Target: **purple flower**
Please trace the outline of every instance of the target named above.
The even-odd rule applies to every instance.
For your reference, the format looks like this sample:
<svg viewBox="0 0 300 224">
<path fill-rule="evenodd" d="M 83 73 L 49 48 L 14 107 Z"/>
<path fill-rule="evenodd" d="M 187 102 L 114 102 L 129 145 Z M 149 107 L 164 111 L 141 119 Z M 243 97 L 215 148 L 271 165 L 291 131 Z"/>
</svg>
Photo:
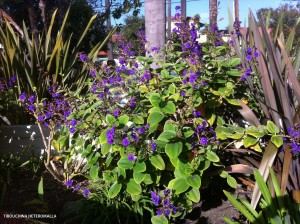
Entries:
<svg viewBox="0 0 300 224">
<path fill-rule="evenodd" d="M 138 129 L 138 133 L 141 134 L 143 134 L 145 132 L 145 128 L 143 127 L 142 127 Z"/>
<path fill-rule="evenodd" d="M 245 73 L 246 76 L 250 76 L 252 72 L 251 68 L 250 68 L 246 70 Z"/>
<path fill-rule="evenodd" d="M 197 78 L 196 74 L 191 73 L 189 78 L 189 82 L 192 84 L 195 83 L 195 82 Z"/>
<path fill-rule="evenodd" d="M 90 72 L 90 74 L 93 78 L 96 74 L 96 72 L 93 68 Z"/>
<path fill-rule="evenodd" d="M 91 192 L 90 191 L 89 189 L 84 189 L 83 193 L 85 196 L 89 196 L 87 195 Z"/>
<path fill-rule="evenodd" d="M 44 121 L 44 117 L 41 115 L 38 116 L 38 121 L 40 122 Z"/>
<path fill-rule="evenodd" d="M 156 52 L 156 54 L 159 50 L 159 48 L 157 47 L 153 47 L 152 50 L 152 52 Z"/>
<path fill-rule="evenodd" d="M 182 8 L 180 6 L 176 6 L 175 9 L 176 10 L 180 10 Z"/>
<path fill-rule="evenodd" d="M 208 84 L 203 80 L 201 80 L 201 85 L 204 86 L 208 86 Z"/>
<path fill-rule="evenodd" d="M 128 156 L 127 157 L 130 162 L 133 162 L 135 160 L 135 156 L 132 154 L 128 154 Z"/>
<path fill-rule="evenodd" d="M 156 205 L 157 206 L 159 204 L 160 200 L 159 194 L 158 196 L 155 192 L 151 191 L 151 199 L 155 206 Z"/>
<path fill-rule="evenodd" d="M 22 102 L 26 100 L 26 94 L 25 93 L 21 93 L 20 96 L 20 101 L 22 101 Z"/>
<path fill-rule="evenodd" d="M 28 107 L 29 110 L 34 111 L 35 110 L 35 106 L 32 104 L 31 103 Z"/>
<path fill-rule="evenodd" d="M 138 68 L 138 63 L 136 61 L 134 64 L 135 69 L 136 68 Z"/>
<path fill-rule="evenodd" d="M 87 62 L 88 60 L 87 56 L 85 54 L 81 53 L 79 55 L 79 59 L 84 62 Z"/>
<path fill-rule="evenodd" d="M 165 211 L 164 209 L 164 215 L 168 217 L 170 214 L 171 213 L 170 210 L 166 209 Z"/>
<path fill-rule="evenodd" d="M 77 120 L 76 119 L 72 119 L 70 122 L 71 127 L 72 126 L 76 126 L 77 122 Z"/>
<path fill-rule="evenodd" d="M 115 80 L 113 77 L 110 77 L 109 80 L 109 84 L 113 84 Z"/>
<path fill-rule="evenodd" d="M 170 189 L 164 189 L 164 195 L 166 196 L 170 194 L 171 193 Z"/>
<path fill-rule="evenodd" d="M 252 53 L 252 48 L 247 48 L 247 53 L 250 54 Z"/>
<path fill-rule="evenodd" d="M 231 39 L 229 42 L 230 45 L 233 45 L 234 41 Z"/>
<path fill-rule="evenodd" d="M 202 145 L 206 145 L 208 142 L 207 138 L 203 137 L 200 139 L 200 144 Z"/>
<path fill-rule="evenodd" d="M 180 96 L 185 96 L 185 91 L 182 90 L 180 93 Z"/>
<path fill-rule="evenodd" d="M 170 200 L 169 199 L 165 199 L 164 201 L 164 205 L 169 205 L 170 204 Z"/>
<path fill-rule="evenodd" d="M 151 145 L 152 150 L 155 151 L 156 151 L 157 147 L 157 145 L 154 141 Z"/>
<path fill-rule="evenodd" d="M 112 129 L 107 130 L 106 136 L 107 142 L 108 144 L 112 145 L 114 142 L 114 136 L 115 132 L 113 127 Z"/>
<path fill-rule="evenodd" d="M 125 58 L 119 58 L 119 62 L 122 66 L 123 65 L 126 63 Z"/>
<path fill-rule="evenodd" d="M 162 214 L 162 209 L 161 208 L 157 210 L 156 213 L 157 216 L 161 216 Z"/>
<path fill-rule="evenodd" d="M 122 140 L 122 144 L 125 148 L 126 147 L 131 144 L 130 143 L 130 142 L 128 138 L 126 137 Z M 129 155 L 128 154 L 128 156 L 129 156 Z M 129 159 L 129 158 L 128 157 L 128 159 Z"/>
<path fill-rule="evenodd" d="M 98 96 L 98 98 L 103 99 L 105 95 L 103 93 L 99 93 Z"/>
<path fill-rule="evenodd" d="M 203 114 L 199 111 L 194 110 L 192 113 L 192 115 L 196 118 L 198 118 Z"/>
<path fill-rule="evenodd" d="M 73 127 L 70 128 L 70 133 L 72 133 L 72 134 L 76 132 L 76 129 Z"/>
<path fill-rule="evenodd" d="M 36 98 L 34 94 L 33 94 L 29 97 L 29 101 L 31 104 L 35 102 Z"/>
<path fill-rule="evenodd" d="M 52 117 L 52 113 L 50 112 L 48 110 L 45 114 L 46 119 L 51 118 Z"/>
<path fill-rule="evenodd" d="M 113 112 L 113 114 L 116 118 L 117 117 L 119 116 L 119 112 L 116 108 Z"/>
<path fill-rule="evenodd" d="M 66 186 L 69 187 L 71 187 L 73 185 L 73 181 L 71 180 L 67 180 L 66 182 Z"/>
<path fill-rule="evenodd" d="M 259 54 L 256 50 L 254 53 L 254 57 L 257 58 L 258 58 Z"/>
<path fill-rule="evenodd" d="M 252 55 L 247 55 L 246 58 L 247 61 L 251 61 L 252 59 Z"/>
</svg>

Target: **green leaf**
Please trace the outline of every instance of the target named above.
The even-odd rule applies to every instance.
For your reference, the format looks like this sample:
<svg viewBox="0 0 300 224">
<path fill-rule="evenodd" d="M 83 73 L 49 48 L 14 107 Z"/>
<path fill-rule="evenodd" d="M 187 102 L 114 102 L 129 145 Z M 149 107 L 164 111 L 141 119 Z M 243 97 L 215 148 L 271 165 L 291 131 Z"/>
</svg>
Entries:
<svg viewBox="0 0 300 224">
<path fill-rule="evenodd" d="M 142 190 L 141 186 L 139 185 L 141 184 L 136 183 L 134 179 L 132 177 L 127 184 L 127 186 L 126 190 L 129 194 L 133 195 L 137 195 L 141 194 Z"/>
<path fill-rule="evenodd" d="M 110 126 L 111 126 L 116 122 L 116 118 L 110 114 L 107 114 L 106 117 L 106 123 Z"/>
<path fill-rule="evenodd" d="M 175 94 L 176 90 L 176 87 L 173 82 L 169 87 L 169 94 Z"/>
<path fill-rule="evenodd" d="M 109 198 L 113 198 L 117 196 L 119 193 L 121 189 L 122 186 L 123 185 L 117 182 L 115 182 L 111 187 L 109 190 L 108 195 Z"/>
<path fill-rule="evenodd" d="M 158 124 L 162 119 L 163 121 L 164 115 L 164 114 L 160 112 L 154 112 L 150 114 L 147 120 L 147 123 L 151 124 L 149 125 L 152 126 Z"/>
<path fill-rule="evenodd" d="M 89 173 L 91 178 L 93 179 L 91 180 L 97 180 L 98 178 L 99 167 L 97 166 L 92 166 L 92 168 L 91 168 Z"/>
<path fill-rule="evenodd" d="M 161 108 L 163 112 L 167 113 L 168 114 L 174 114 L 176 111 L 176 107 L 174 103 L 170 101 L 168 101 L 166 105 L 167 106 L 165 106 L 162 108 Z"/>
<path fill-rule="evenodd" d="M 164 170 L 165 168 L 165 164 L 163 158 L 159 155 L 155 155 L 157 156 L 151 156 L 150 159 L 152 165 L 156 167 L 156 168 L 160 170 Z"/>
<path fill-rule="evenodd" d="M 180 154 L 182 150 L 182 144 L 181 142 L 177 142 L 175 143 L 168 143 L 165 147 L 165 151 L 168 156 L 172 159 L 177 158 Z"/>
<path fill-rule="evenodd" d="M 135 115 L 132 119 L 132 121 L 136 124 L 144 124 L 144 118 L 141 116 Z"/>
<path fill-rule="evenodd" d="M 130 169 L 133 167 L 133 163 L 135 162 L 130 162 L 132 161 L 128 160 L 128 158 L 122 158 L 118 161 L 117 165 L 118 163 L 118 167 L 125 169 Z"/>
<path fill-rule="evenodd" d="M 231 99 L 225 98 L 227 101 L 227 102 L 231 104 L 231 105 L 240 106 L 240 105 L 239 101 L 235 99 Z"/>
<path fill-rule="evenodd" d="M 193 175 L 186 177 L 186 181 L 188 185 L 194 188 L 195 188 L 199 189 L 201 185 L 201 179 L 199 175 L 195 174 L 196 175 Z"/>
<path fill-rule="evenodd" d="M 161 99 L 160 94 L 156 93 L 151 93 L 149 99 L 151 104 L 156 107 L 159 107 L 159 105 L 161 101 Z"/>
<path fill-rule="evenodd" d="M 162 216 L 153 216 L 151 219 L 151 223 L 154 224 L 168 224 L 168 220 L 165 216 L 161 215 Z"/>
<path fill-rule="evenodd" d="M 242 72 L 237 69 L 232 69 L 228 71 L 227 70 L 227 74 L 232 76 L 239 77 L 242 75 Z"/>
<path fill-rule="evenodd" d="M 107 129 L 106 129 L 102 131 L 99 138 L 100 144 L 104 144 L 107 143 L 107 137 L 106 139 L 107 135 Z"/>
<path fill-rule="evenodd" d="M 206 154 L 206 158 L 211 161 L 214 162 L 219 162 L 220 159 L 219 158 L 215 152 L 211 151 L 207 151 Z"/>
<path fill-rule="evenodd" d="M 183 135 L 186 139 L 187 138 L 194 134 L 194 131 L 189 127 L 184 127 L 182 130 Z"/>
<path fill-rule="evenodd" d="M 167 141 L 176 137 L 177 135 L 175 131 L 172 131 L 168 130 L 170 131 L 165 131 L 161 133 L 157 139 L 159 140 L 166 141 Z"/>
<path fill-rule="evenodd" d="M 146 178 L 146 174 L 138 172 L 133 172 L 133 177 L 134 179 L 137 183 L 141 183 Z"/>
<path fill-rule="evenodd" d="M 40 199 L 43 200 L 44 198 L 44 193 L 43 182 L 43 178 L 42 176 L 38 185 L 38 194 Z"/>
<path fill-rule="evenodd" d="M 124 126 L 128 123 L 129 119 L 128 115 L 122 115 L 118 117 L 118 120 L 120 124 L 124 125 Z"/>
<path fill-rule="evenodd" d="M 283 145 L 283 141 L 282 137 L 278 136 L 273 136 L 271 137 L 271 141 L 276 147 L 280 148 L 279 147 Z"/>
<path fill-rule="evenodd" d="M 166 121 L 164 125 L 164 131 L 176 131 L 176 127 L 175 124 L 173 124 L 168 121 Z"/>
<path fill-rule="evenodd" d="M 189 191 L 188 191 L 186 195 L 188 198 L 189 199 L 194 202 L 197 203 L 200 201 L 200 192 L 198 188 L 193 188 Z"/>
<path fill-rule="evenodd" d="M 112 146 L 110 144 L 106 143 L 102 144 L 101 145 L 101 152 L 104 156 L 105 155 L 111 150 Z"/>
<path fill-rule="evenodd" d="M 229 61 L 229 66 L 234 67 L 240 64 L 241 63 L 241 59 L 239 58 L 234 58 Z"/>
<path fill-rule="evenodd" d="M 245 147 L 249 147 L 254 145 L 259 141 L 257 140 L 259 139 L 255 138 L 249 136 L 246 136 L 243 140 L 243 144 Z"/>
<path fill-rule="evenodd" d="M 227 182 L 229 186 L 233 188 L 237 188 L 237 183 L 235 179 L 236 178 L 231 177 L 233 176 L 228 175 L 227 178 Z"/>
<path fill-rule="evenodd" d="M 161 73 L 160 73 L 163 78 L 167 78 L 171 76 L 170 75 L 168 71 L 166 70 L 162 70 Z"/>
<path fill-rule="evenodd" d="M 273 122 L 269 120 L 268 122 L 267 120 L 267 129 L 270 133 L 275 134 L 279 133 L 279 129 Z"/>
<path fill-rule="evenodd" d="M 176 178 L 173 183 L 173 190 L 175 190 L 175 194 L 179 194 L 185 192 L 189 187 L 189 185 L 187 183 L 185 178 Z"/>
<path fill-rule="evenodd" d="M 136 162 L 135 166 L 133 167 L 133 171 L 136 172 L 142 172 L 146 171 L 146 166 L 145 162 Z"/>
</svg>

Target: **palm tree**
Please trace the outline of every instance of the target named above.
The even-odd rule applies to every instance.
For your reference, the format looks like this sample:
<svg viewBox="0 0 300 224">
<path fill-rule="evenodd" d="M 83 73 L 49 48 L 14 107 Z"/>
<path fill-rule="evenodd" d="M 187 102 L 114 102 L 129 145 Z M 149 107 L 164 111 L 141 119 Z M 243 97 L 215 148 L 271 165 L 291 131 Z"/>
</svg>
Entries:
<svg viewBox="0 0 300 224">
<path fill-rule="evenodd" d="M 210 19 L 209 17 L 210 21 L 210 25 L 212 28 L 212 26 L 216 27 L 217 25 L 217 13 L 218 15 L 217 8 L 217 0 L 209 0 L 209 5 Z"/>
<path fill-rule="evenodd" d="M 145 30 L 146 38 L 148 42 L 146 45 L 146 50 L 149 51 L 151 56 L 151 50 L 155 47 L 157 47 L 164 50 L 166 38 L 166 0 L 145 0 Z"/>
</svg>

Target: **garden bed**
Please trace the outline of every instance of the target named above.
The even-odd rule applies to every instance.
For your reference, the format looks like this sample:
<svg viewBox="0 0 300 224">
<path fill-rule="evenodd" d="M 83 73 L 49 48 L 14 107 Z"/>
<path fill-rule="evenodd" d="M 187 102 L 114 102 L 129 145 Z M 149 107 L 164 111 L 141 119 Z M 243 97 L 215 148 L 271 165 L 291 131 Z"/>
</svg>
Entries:
<svg viewBox="0 0 300 224">
<path fill-rule="evenodd" d="M 13 179 L 11 185 L 9 185 L 4 202 L 4 206 L 1 212 L 0 223 L 14 224 L 29 223 L 57 223 L 55 224 L 63 223 L 61 213 L 64 203 L 78 200 L 83 198 L 82 195 L 67 188 L 64 184 L 60 183 L 56 180 L 46 171 L 34 176 L 32 174 L 28 169 L 20 169 L 15 173 L 13 175 Z M 194 211 L 185 218 L 182 223 L 196 223 L 219 224 L 224 223 L 223 218 L 225 215 L 233 219 L 235 218 L 239 218 L 239 213 L 232 205 L 221 192 L 215 192 L 215 193 L 207 191 L 202 194 L 203 196 L 202 201 L 196 205 Z M 47 206 L 43 212 L 43 205 L 22 205 L 25 203 L 34 199 L 39 199 L 37 188 L 41 176 L 43 176 L 44 184 L 44 199 Z M 47 214 L 56 216 L 56 218 L 42 219 L 4 219 L 4 214 Z"/>
</svg>

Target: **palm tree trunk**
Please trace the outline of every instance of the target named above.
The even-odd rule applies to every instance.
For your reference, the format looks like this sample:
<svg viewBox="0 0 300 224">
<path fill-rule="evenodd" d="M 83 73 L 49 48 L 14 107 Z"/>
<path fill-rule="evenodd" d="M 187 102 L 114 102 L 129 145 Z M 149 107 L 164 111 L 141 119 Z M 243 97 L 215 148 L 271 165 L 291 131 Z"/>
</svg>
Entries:
<svg viewBox="0 0 300 224">
<path fill-rule="evenodd" d="M 150 51 L 154 48 L 152 47 L 157 47 L 161 49 L 165 49 L 166 33 L 166 0 L 145 0 L 145 26 L 147 43 L 146 46 L 146 50 L 150 52 L 146 55 L 152 55 Z"/>
<path fill-rule="evenodd" d="M 217 7 L 217 0 L 209 0 L 209 5 L 210 19 L 209 17 L 210 21 L 210 26 L 213 27 L 217 27 L 217 16 L 218 12 Z"/>
<path fill-rule="evenodd" d="M 31 31 L 32 32 L 35 42 L 39 41 L 38 40 L 38 31 L 36 23 L 36 18 L 33 2 L 33 0 L 26 0 L 24 1 L 27 9 L 30 22 L 30 25 Z"/>
</svg>

